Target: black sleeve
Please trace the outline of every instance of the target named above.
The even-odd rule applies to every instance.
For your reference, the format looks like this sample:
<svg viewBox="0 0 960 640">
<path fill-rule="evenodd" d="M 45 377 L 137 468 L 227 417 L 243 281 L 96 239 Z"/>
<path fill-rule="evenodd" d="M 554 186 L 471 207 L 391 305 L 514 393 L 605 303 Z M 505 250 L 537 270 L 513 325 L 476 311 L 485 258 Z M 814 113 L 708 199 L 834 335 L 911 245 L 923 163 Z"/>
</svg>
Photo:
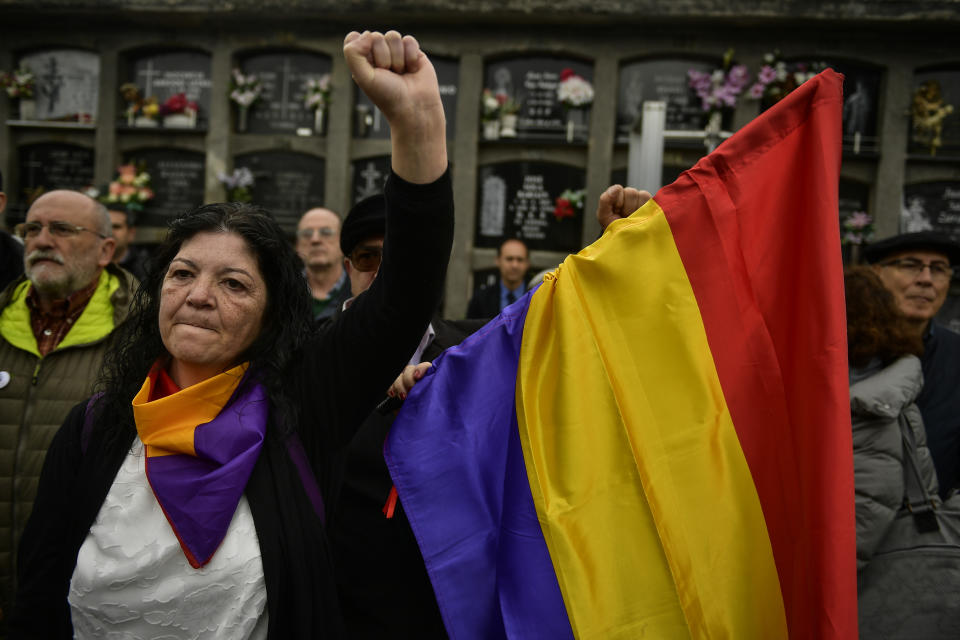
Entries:
<svg viewBox="0 0 960 640">
<path fill-rule="evenodd" d="M 424 185 L 409 183 L 392 173 L 386 185 L 387 218 L 383 260 L 378 275 L 369 289 L 357 297 L 346 311 L 335 318 L 305 351 L 300 432 L 308 453 L 319 451 L 325 443 L 334 448 L 344 446 L 412 356 L 440 302 L 453 238 L 453 196 L 449 169 L 436 182 Z"/>
<path fill-rule="evenodd" d="M 33 509 L 20 540 L 18 551 L 17 576 L 18 583 L 13 614 L 10 625 L 10 638 L 71 638 L 73 634 L 67 597 L 70 581 L 76 561 L 76 553 L 71 554 L 69 541 L 73 539 L 69 524 L 73 510 L 72 502 L 82 460 L 81 441 L 86 400 L 72 409 L 51 443 L 44 461 Z"/>
</svg>

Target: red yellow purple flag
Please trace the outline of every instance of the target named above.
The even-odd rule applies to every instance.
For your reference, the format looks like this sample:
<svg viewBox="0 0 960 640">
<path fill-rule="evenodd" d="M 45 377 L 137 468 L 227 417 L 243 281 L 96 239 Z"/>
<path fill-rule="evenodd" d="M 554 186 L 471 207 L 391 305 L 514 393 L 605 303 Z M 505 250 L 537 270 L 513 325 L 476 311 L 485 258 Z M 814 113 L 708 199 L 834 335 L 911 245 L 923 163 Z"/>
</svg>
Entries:
<svg viewBox="0 0 960 640">
<path fill-rule="evenodd" d="M 731 138 L 630 217 L 613 223 L 600 240 L 568 259 L 538 288 L 464 343 L 444 354 L 409 397 L 387 441 L 387 459 L 402 502 L 422 551 L 448 631 L 453 638 L 856 638 L 857 630 L 852 454 L 849 418 L 843 292 L 837 216 L 842 78 L 829 70 L 805 84 Z"/>
</svg>

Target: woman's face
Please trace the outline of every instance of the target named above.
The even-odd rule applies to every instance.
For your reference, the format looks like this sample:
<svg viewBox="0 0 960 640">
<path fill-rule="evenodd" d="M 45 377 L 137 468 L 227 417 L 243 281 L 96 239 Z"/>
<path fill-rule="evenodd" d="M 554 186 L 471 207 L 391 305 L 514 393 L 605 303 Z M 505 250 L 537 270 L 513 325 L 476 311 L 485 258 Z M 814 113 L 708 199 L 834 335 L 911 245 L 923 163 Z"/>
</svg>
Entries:
<svg viewBox="0 0 960 640">
<path fill-rule="evenodd" d="M 161 286 L 159 318 L 159 329 L 164 345 L 172 357 L 169 372 L 174 381 L 182 388 L 207 379 L 239 364 L 241 355 L 257 338 L 261 329 L 267 300 L 267 289 L 255 256 L 241 236 L 231 232 L 200 232 L 184 242 L 169 266 Z"/>
</svg>

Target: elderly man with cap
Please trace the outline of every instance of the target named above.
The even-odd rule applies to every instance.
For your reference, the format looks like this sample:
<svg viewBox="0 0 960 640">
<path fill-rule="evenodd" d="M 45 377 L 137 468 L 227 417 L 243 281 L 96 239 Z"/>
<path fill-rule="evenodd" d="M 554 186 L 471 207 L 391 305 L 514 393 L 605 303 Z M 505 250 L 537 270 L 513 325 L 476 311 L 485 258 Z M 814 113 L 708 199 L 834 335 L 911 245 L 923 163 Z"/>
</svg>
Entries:
<svg viewBox="0 0 960 640">
<path fill-rule="evenodd" d="M 923 388 L 917 400 L 926 428 L 928 444 L 936 468 L 942 497 L 960 485 L 960 336 L 935 321 L 935 316 L 945 302 L 955 265 L 960 264 L 960 244 L 939 233 L 925 231 L 894 236 L 866 247 L 865 257 L 879 275 L 886 288 L 892 292 L 900 309 L 923 340 L 924 353 L 921 359 L 924 382 Z"/>
<path fill-rule="evenodd" d="M 16 551 L 21 533 L 32 507 L 46 450 L 72 406 L 90 396 L 113 329 L 125 319 L 136 283 L 130 273 L 111 264 L 115 243 L 111 235 L 111 221 L 106 209 L 92 198 L 77 192 L 58 190 L 41 195 L 28 210 L 25 223 L 18 225 L 17 233 L 25 242 L 24 263 L 26 273 L 0 293 L 0 484 L 0 599 L 5 610 L 11 601 Z"/>
<path fill-rule="evenodd" d="M 396 494 L 383 457 L 383 444 L 393 420 L 392 412 L 383 409 L 368 416 L 347 449 L 343 485 L 330 522 L 330 534 L 341 606 L 349 638 L 446 638 L 446 633 L 417 544 Z M 361 296 L 377 276 L 382 252 L 386 218 L 384 197 L 376 194 L 355 205 L 344 221 L 339 240 L 353 296 Z M 446 348 L 457 344 L 483 324 L 478 322 L 453 322 L 442 320 L 435 315 L 410 361 L 413 365 L 434 359 Z M 348 314 L 351 298 L 344 305 Z"/>
</svg>

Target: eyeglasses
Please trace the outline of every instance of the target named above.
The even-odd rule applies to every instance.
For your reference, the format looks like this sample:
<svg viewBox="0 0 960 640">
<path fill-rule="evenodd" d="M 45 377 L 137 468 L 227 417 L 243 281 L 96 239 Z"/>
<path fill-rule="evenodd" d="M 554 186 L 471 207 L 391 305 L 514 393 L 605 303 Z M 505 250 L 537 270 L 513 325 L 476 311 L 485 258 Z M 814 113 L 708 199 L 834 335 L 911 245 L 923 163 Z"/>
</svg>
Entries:
<svg viewBox="0 0 960 640">
<path fill-rule="evenodd" d="M 886 266 L 893 267 L 903 274 L 912 277 L 916 277 L 920 275 L 926 267 L 930 269 L 931 279 L 939 281 L 947 281 L 952 277 L 953 271 L 952 267 L 948 263 L 941 261 L 935 261 L 930 263 L 926 263 L 919 260 L 907 258 L 901 258 L 882 263 L 882 266 Z"/>
<path fill-rule="evenodd" d="M 383 252 L 382 248 L 370 247 L 361 247 L 354 250 L 348 257 L 351 263 L 358 271 L 365 272 L 375 271 L 380 267 Z"/>
<path fill-rule="evenodd" d="M 46 224 L 34 221 L 17 224 L 15 230 L 16 234 L 23 239 L 27 239 L 36 237 L 44 227 L 48 228 L 50 233 L 55 237 L 66 238 L 74 237 L 84 231 L 92 233 L 103 239 L 110 237 L 97 231 L 82 226 L 76 225 L 63 221 L 52 221 Z"/>
<path fill-rule="evenodd" d="M 301 239 L 308 240 L 312 239 L 315 233 L 319 233 L 320 236 L 325 238 L 332 237 L 336 232 L 332 227 L 317 227 L 315 228 L 307 228 L 299 229 L 295 234 Z"/>
</svg>

